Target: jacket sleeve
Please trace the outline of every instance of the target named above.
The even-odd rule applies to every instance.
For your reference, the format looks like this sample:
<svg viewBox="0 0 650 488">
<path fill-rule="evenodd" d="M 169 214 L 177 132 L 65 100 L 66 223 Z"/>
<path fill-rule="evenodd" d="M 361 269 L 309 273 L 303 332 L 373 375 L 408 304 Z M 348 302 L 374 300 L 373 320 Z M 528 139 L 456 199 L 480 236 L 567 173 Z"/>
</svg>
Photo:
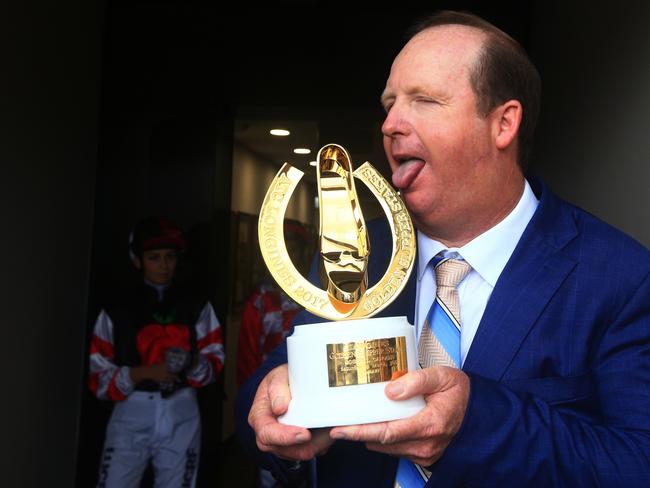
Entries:
<svg viewBox="0 0 650 488">
<path fill-rule="evenodd" d="M 130 368 L 126 366 L 120 367 L 114 364 L 114 353 L 113 324 L 107 313 L 102 309 L 95 323 L 91 340 L 89 364 L 89 376 L 88 383 L 91 390 L 99 399 L 117 401 L 124 400 L 134 389 L 134 384 L 130 376 Z"/>
<path fill-rule="evenodd" d="M 469 404 L 461 429 L 438 462 L 432 466 L 431 486 L 482 485 L 481 480 L 489 479 L 494 486 L 645 486 L 650 478 L 650 326 L 650 277 L 646 276 L 629 300 L 609 318 L 602 318 L 611 322 L 593 350 L 593 368 L 573 381 L 580 382 L 582 390 L 578 396 L 550 401 L 542 399 L 543 389 L 550 387 L 557 396 L 557 385 L 540 383 L 535 385 L 539 392 L 519 391 L 515 387 L 470 373 L 471 391 Z"/>
<path fill-rule="evenodd" d="M 248 422 L 248 415 L 258 387 L 262 380 L 271 370 L 280 365 L 286 363 L 286 342 L 271 352 L 267 358 L 262 364 L 241 386 L 237 396 L 235 412 L 235 422 L 236 434 L 240 444 L 248 455 L 259 465 L 273 472 L 274 477 L 279 480 L 281 486 L 293 487 L 302 485 L 306 475 L 306 465 L 297 470 L 293 469 L 284 461 L 268 453 L 263 453 L 257 448 L 255 434 Z"/>
<path fill-rule="evenodd" d="M 203 308 L 195 325 L 197 341 L 197 347 L 199 355 L 197 365 L 192 369 L 188 371 L 186 375 L 188 382 L 192 387 L 198 388 L 215 381 L 217 374 L 223 369 L 224 359 L 224 351 L 221 327 L 213 308 L 208 301 Z"/>
</svg>

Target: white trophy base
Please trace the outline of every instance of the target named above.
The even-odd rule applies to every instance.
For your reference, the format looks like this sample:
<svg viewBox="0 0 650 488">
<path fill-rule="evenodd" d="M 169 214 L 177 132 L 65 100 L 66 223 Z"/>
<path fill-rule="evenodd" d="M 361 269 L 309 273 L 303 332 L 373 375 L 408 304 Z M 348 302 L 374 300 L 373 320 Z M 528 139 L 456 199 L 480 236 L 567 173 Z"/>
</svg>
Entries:
<svg viewBox="0 0 650 488">
<path fill-rule="evenodd" d="M 424 399 L 420 396 L 400 401 L 389 400 L 383 392 L 388 381 L 340 386 L 330 386 L 331 377 L 328 368 L 328 345 L 370 341 L 381 339 L 403 337 L 406 343 L 406 360 L 409 371 L 419 369 L 414 328 L 407 322 L 406 317 L 389 317 L 303 325 L 295 327 L 294 332 L 287 340 L 289 371 L 289 381 L 292 398 L 287 413 L 279 418 L 280 423 L 312 428 L 371 423 L 405 418 L 417 414 L 425 405 Z"/>
</svg>

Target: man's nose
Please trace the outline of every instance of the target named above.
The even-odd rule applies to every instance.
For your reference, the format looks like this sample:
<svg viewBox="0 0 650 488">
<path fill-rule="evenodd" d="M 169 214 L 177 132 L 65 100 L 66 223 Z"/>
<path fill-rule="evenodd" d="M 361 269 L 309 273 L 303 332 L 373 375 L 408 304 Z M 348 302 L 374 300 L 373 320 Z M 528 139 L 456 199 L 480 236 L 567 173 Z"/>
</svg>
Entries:
<svg viewBox="0 0 650 488">
<path fill-rule="evenodd" d="M 388 112 L 382 126 L 382 132 L 385 137 L 394 137 L 398 135 L 404 135 L 408 133 L 410 127 L 406 117 L 402 109 L 395 104 Z"/>
</svg>

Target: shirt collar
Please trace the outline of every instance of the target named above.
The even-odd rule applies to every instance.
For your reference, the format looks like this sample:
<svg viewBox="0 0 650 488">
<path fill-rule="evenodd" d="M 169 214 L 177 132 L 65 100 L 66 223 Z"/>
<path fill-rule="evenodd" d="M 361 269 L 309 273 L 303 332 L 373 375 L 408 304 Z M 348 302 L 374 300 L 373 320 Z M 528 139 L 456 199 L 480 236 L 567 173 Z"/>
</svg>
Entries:
<svg viewBox="0 0 650 488">
<path fill-rule="evenodd" d="M 528 182 L 525 181 L 523 193 L 518 203 L 512 211 L 499 223 L 460 248 L 450 248 L 450 252 L 460 254 L 487 283 L 494 287 L 499 276 L 505 267 L 525 229 L 536 210 L 538 202 Z M 445 245 L 426 236 L 418 230 L 418 281 L 422 278 L 431 259 L 441 252 L 447 250 Z"/>
<path fill-rule="evenodd" d="M 146 279 L 144 279 L 145 284 L 155 290 L 158 302 L 162 302 L 163 301 L 165 292 L 166 292 L 170 285 L 170 283 L 164 284 L 156 284 L 151 282 Z"/>
</svg>

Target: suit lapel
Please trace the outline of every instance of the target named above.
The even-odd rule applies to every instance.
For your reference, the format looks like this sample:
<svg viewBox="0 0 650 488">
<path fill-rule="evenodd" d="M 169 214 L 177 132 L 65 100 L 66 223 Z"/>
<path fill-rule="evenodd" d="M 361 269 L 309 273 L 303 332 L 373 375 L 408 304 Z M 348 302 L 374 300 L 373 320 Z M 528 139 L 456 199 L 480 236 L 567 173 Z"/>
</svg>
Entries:
<svg viewBox="0 0 650 488">
<path fill-rule="evenodd" d="M 417 260 L 410 275 L 410 276 L 403 290 L 387 308 L 380 313 L 380 316 L 390 317 L 399 316 L 406 316 L 409 323 L 413 326 L 414 320 L 417 274 Z"/>
<path fill-rule="evenodd" d="M 569 212 L 564 209 L 562 203 L 544 187 L 540 205 L 497 283 L 490 298 L 462 369 L 496 380 L 501 378 L 527 335 L 554 294 L 577 264 L 576 259 L 563 249 L 576 235 L 575 225 Z"/>
<path fill-rule="evenodd" d="M 388 224 L 384 219 L 371 221 L 369 225 L 369 230 L 371 242 L 371 250 L 369 266 L 368 265 L 370 286 L 374 285 L 381 277 L 386 270 L 387 265 L 390 261 L 392 253 L 392 236 Z M 409 278 L 402 292 L 395 298 L 393 302 L 380 312 L 379 316 L 386 317 L 406 316 L 409 323 L 413 324 L 414 320 L 417 272 L 417 261 L 418 257 L 416 253 L 416 260 Z"/>
<path fill-rule="evenodd" d="M 415 320 L 414 316 L 415 312 L 416 294 L 417 275 L 418 263 L 418 259 L 417 255 L 411 274 L 402 294 L 398 298 L 403 300 L 399 304 L 405 310 L 408 322 L 413 325 L 415 324 Z"/>
</svg>

